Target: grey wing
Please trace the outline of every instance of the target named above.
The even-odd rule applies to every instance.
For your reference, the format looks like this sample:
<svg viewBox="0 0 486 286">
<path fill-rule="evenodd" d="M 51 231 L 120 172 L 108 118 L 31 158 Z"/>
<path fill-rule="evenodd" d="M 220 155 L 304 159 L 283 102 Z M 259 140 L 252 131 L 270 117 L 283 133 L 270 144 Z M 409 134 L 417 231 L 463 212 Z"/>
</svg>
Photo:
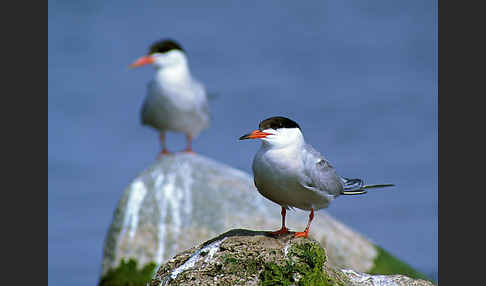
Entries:
<svg viewBox="0 0 486 286">
<path fill-rule="evenodd" d="M 144 99 L 141 110 L 140 115 L 141 120 L 142 124 L 149 124 L 151 123 L 150 120 L 152 116 L 151 115 L 150 102 L 151 90 L 153 83 L 151 80 L 147 85 L 147 93 Z"/>
<path fill-rule="evenodd" d="M 157 124 L 156 103 L 157 99 L 153 92 L 153 85 L 154 85 L 153 81 L 150 81 L 147 85 L 147 93 L 144 99 L 141 110 L 140 115 L 142 124 L 151 125 L 155 127 Z"/>
<path fill-rule="evenodd" d="M 202 106 L 202 110 L 206 115 L 207 113 L 208 118 L 209 118 L 211 113 L 210 112 L 209 104 L 208 101 L 205 101 Z"/>
<path fill-rule="evenodd" d="M 208 123 L 210 120 L 210 110 L 208 96 L 205 86 L 200 82 L 194 79 L 194 84 L 197 91 L 200 94 L 202 103 L 201 106 L 201 112 L 206 116 Z"/>
<path fill-rule="evenodd" d="M 324 156 L 323 156 L 310 145 L 306 144 L 304 147 L 304 176 L 301 182 L 305 187 L 324 192 L 335 197 L 343 193 L 343 182 L 337 174 L 334 168 Z"/>
</svg>

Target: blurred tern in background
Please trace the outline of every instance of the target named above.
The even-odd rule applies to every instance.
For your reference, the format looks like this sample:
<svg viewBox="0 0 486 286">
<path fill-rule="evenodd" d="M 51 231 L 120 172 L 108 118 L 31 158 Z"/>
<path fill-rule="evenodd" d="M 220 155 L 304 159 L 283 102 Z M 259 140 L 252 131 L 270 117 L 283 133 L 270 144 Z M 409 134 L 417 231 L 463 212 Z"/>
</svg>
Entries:
<svg viewBox="0 0 486 286">
<path fill-rule="evenodd" d="M 340 195 L 355 195 L 367 193 L 367 189 L 395 186 L 391 184 L 367 185 L 360 179 L 350 179 L 339 176 L 333 166 L 317 151 L 305 142 L 299 125 L 290 119 L 283 117 L 271 117 L 261 122 L 258 129 L 239 138 L 240 140 L 249 139 L 261 139 L 262 144 L 254 158 L 252 166 L 255 184 L 258 190 L 264 197 L 281 206 L 282 224 L 281 229 L 271 233 L 275 235 L 290 233 L 285 224 L 286 210 L 293 207 L 305 210 L 311 211 L 307 226 L 303 232 L 295 232 L 295 237 L 307 237 L 311 222 L 314 217 L 314 210 L 327 208 L 332 200 Z"/>
<path fill-rule="evenodd" d="M 174 131 L 186 134 L 187 145 L 185 151 L 192 152 L 192 140 L 197 137 L 202 130 L 208 128 L 210 123 L 209 108 L 205 87 L 199 82 L 193 78 L 190 71 L 186 54 L 181 45 L 171 39 L 167 39 L 151 44 L 148 54 L 140 58 L 129 66 L 133 68 L 151 64 L 155 67 L 155 75 L 148 85 L 148 93 L 142 106 L 141 115 L 142 124 L 151 126 L 160 132 L 160 139 L 162 147 L 161 155 L 170 153 L 167 148 L 165 140 L 166 131 Z"/>
</svg>

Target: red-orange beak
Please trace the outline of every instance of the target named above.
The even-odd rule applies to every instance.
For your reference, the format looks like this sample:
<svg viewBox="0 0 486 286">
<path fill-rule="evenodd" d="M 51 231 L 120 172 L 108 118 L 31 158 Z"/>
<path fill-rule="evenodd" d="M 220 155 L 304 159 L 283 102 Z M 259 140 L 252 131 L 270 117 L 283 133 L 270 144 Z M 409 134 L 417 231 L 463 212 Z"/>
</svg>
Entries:
<svg viewBox="0 0 486 286">
<path fill-rule="evenodd" d="M 270 133 L 263 132 L 260 130 L 255 130 L 248 134 L 244 135 L 239 138 L 239 140 L 252 139 L 264 138 L 268 136 L 269 135 L 273 135 Z"/>
<path fill-rule="evenodd" d="M 139 67 L 145 65 L 149 64 L 153 64 L 155 61 L 155 59 L 151 56 L 143 56 L 130 65 L 131 68 Z"/>
</svg>

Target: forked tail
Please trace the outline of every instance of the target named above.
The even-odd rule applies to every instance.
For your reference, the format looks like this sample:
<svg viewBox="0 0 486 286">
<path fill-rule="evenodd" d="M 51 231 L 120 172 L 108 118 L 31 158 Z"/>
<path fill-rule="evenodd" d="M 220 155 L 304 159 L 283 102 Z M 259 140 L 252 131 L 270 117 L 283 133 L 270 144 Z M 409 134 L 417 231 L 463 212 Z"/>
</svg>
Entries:
<svg viewBox="0 0 486 286">
<path fill-rule="evenodd" d="M 344 185 L 344 188 L 341 194 L 346 195 L 355 195 L 364 194 L 368 192 L 367 189 L 378 188 L 391 187 L 396 185 L 393 184 L 382 184 L 368 185 L 364 185 L 364 184 L 363 180 L 359 179 L 351 179 L 343 177 L 341 177 L 341 179 Z"/>
</svg>

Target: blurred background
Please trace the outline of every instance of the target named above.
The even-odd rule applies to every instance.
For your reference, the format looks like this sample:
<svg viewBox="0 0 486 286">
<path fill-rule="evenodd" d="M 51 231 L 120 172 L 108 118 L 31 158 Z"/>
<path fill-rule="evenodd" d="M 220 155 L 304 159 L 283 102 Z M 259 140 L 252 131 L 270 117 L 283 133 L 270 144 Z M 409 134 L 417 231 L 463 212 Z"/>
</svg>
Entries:
<svg viewBox="0 0 486 286">
<path fill-rule="evenodd" d="M 204 83 L 209 92 L 218 95 L 211 103 L 212 125 L 195 140 L 193 147 L 196 152 L 250 173 L 252 158 L 258 148 L 258 142 L 238 142 L 240 136 L 256 128 L 260 120 L 277 115 L 286 116 L 300 123 L 306 140 L 327 157 L 342 176 L 363 178 L 367 183 L 393 183 L 398 186 L 392 190 L 377 190 L 365 196 L 340 197 L 327 210 L 330 214 L 417 269 L 438 281 L 437 245 L 438 241 L 437 130 L 437 1 L 255 1 L 48 1 L 48 37 L 48 285 L 96 285 L 101 269 L 103 243 L 116 206 L 124 189 L 134 177 L 155 160 L 160 147 L 157 131 L 140 125 L 140 109 L 146 93 L 146 86 L 154 71 L 150 66 L 130 71 L 128 65 L 147 52 L 150 44 L 159 39 L 170 37 L 180 42 L 187 52 L 193 75 Z M 168 133 L 168 150 L 177 151 L 185 148 L 185 137 L 181 134 Z"/>
</svg>

